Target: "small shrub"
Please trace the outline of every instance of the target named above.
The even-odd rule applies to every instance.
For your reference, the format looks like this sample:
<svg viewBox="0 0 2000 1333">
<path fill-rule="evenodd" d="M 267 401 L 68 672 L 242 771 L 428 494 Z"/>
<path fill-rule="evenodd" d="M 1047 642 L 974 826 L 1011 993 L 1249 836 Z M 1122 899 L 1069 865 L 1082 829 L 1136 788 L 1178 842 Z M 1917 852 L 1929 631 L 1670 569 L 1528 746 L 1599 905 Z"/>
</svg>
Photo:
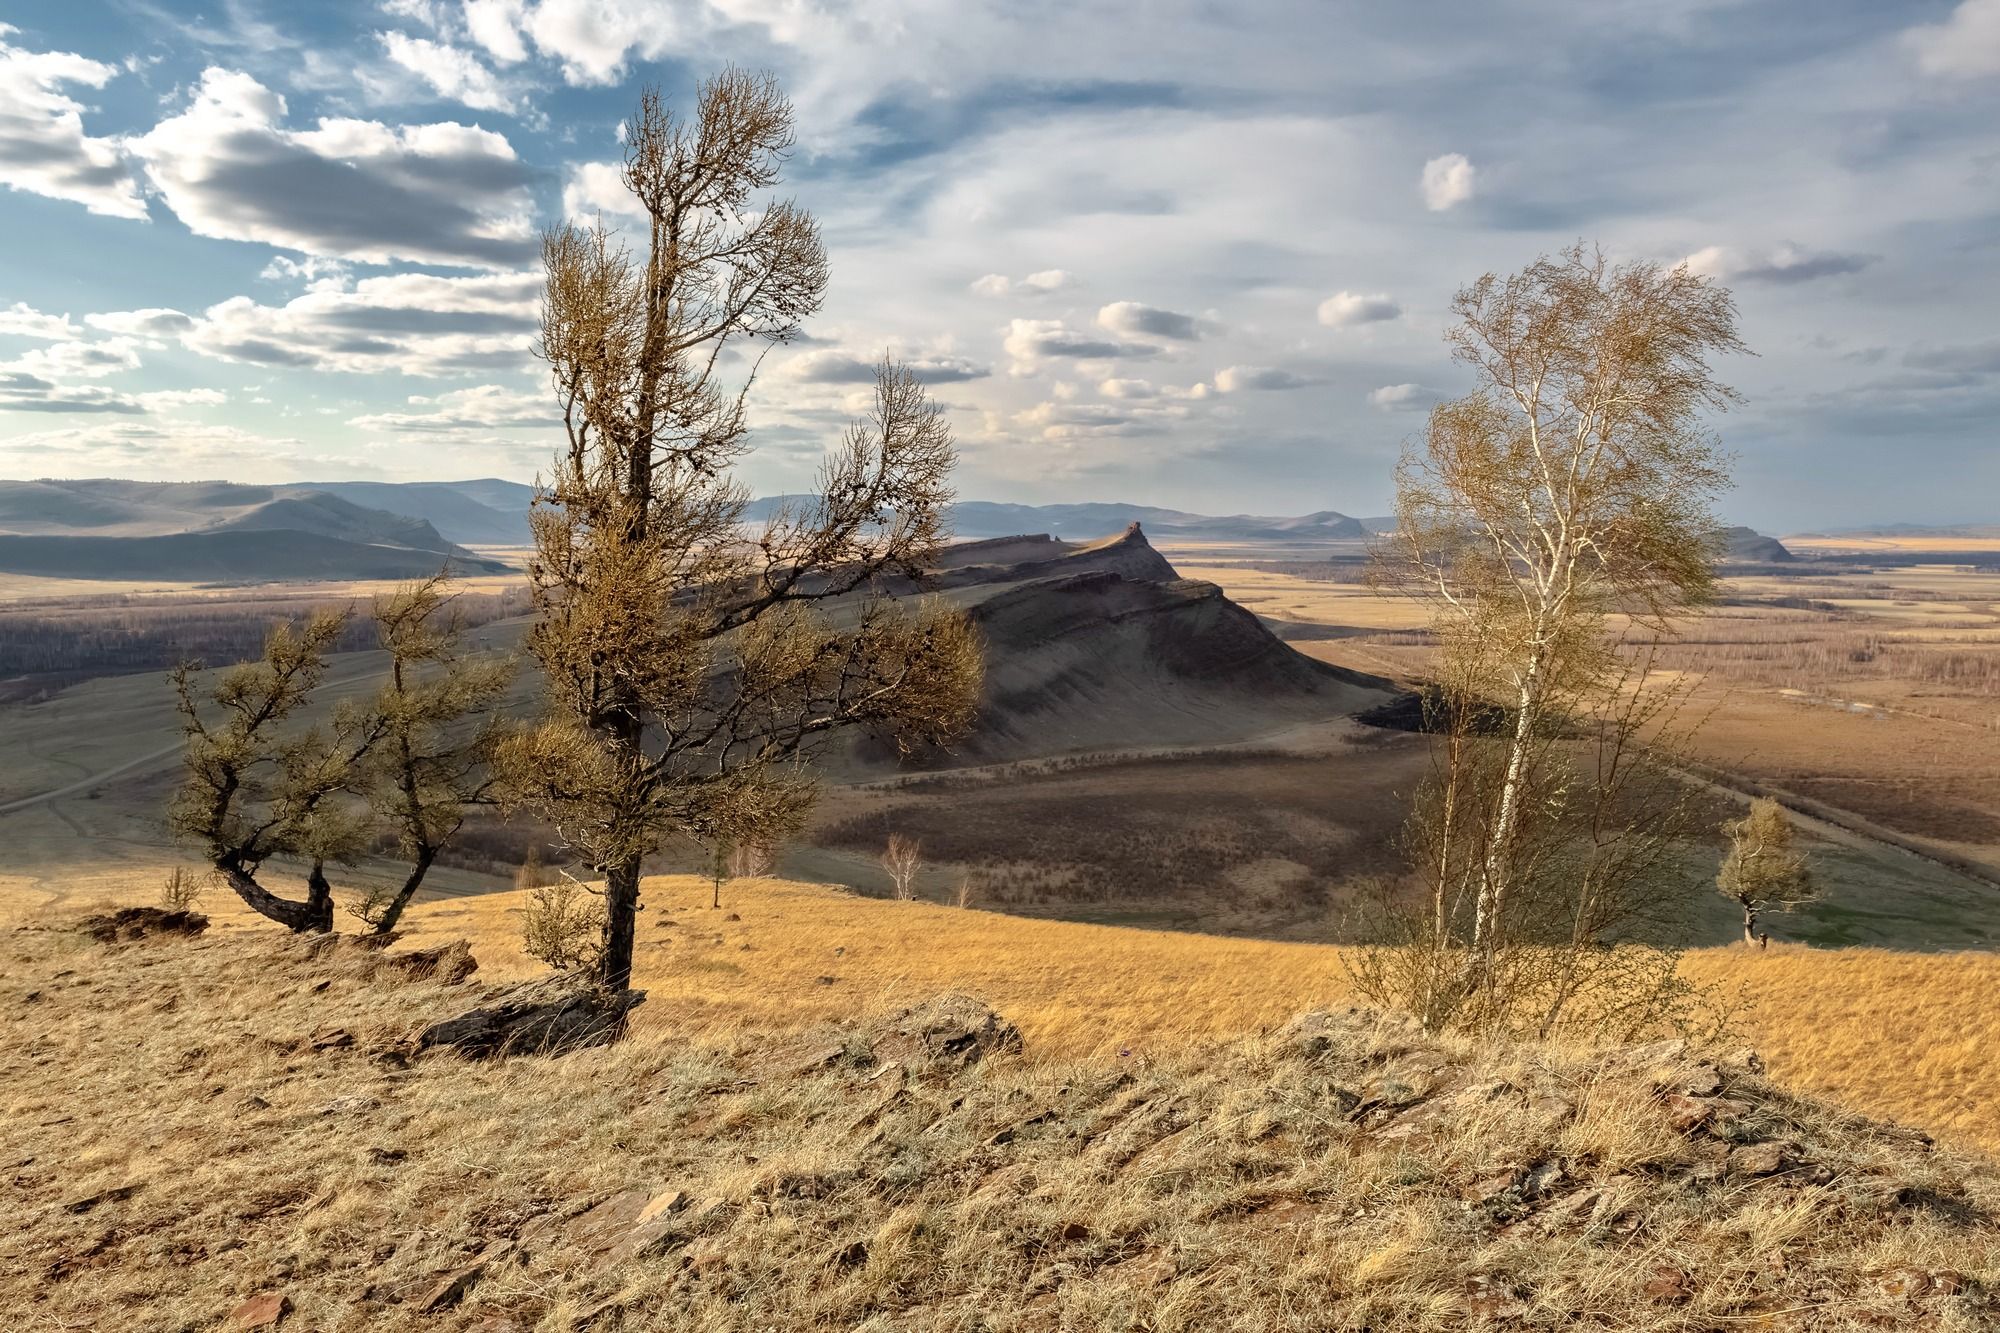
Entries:
<svg viewBox="0 0 2000 1333">
<path fill-rule="evenodd" d="M 210 876 L 197 875 L 180 866 L 176 866 L 170 872 L 162 887 L 160 895 L 161 906 L 168 912 L 186 912 L 195 907 L 211 886 Z"/>
<path fill-rule="evenodd" d="M 532 887 L 523 916 L 523 949 L 530 956 L 559 971 L 595 969 L 600 954 L 605 911 L 601 897 L 565 873 L 553 882 Z"/>
</svg>

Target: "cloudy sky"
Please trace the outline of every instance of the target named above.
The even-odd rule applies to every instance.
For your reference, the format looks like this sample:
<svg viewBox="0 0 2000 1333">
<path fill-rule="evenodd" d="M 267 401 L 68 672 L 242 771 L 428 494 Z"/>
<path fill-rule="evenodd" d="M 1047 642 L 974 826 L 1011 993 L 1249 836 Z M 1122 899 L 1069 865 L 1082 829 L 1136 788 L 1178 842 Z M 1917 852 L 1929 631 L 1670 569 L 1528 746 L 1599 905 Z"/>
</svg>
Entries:
<svg viewBox="0 0 2000 1333">
<path fill-rule="evenodd" d="M 8 0 L 0 17 L 0 475 L 263 479 L 531 477 L 552 449 L 547 391 L 530 353 L 538 228 L 565 214 L 618 220 L 619 125 L 647 81 L 676 99 L 725 61 L 778 72 L 797 103 L 801 138 L 785 187 L 823 220 L 834 284 L 804 343 L 773 358 L 756 399 L 756 489 L 798 488 L 866 392 L 866 365 L 886 349 L 917 364 L 950 409 L 963 452 L 962 494 L 1009 501 L 1126 500 L 1218 512 L 1384 511 L 1393 459 L 1433 401 L 1464 389 L 1438 339 L 1456 286 L 1583 237 L 1622 257 L 1688 261 L 1734 286 L 1754 358 L 1724 367 L 1749 401 L 1718 424 L 1740 461 L 1730 516 L 1776 530 L 1879 521 L 2000 521 L 2000 0 L 1155 0 L 1143 6 L 1060 0 Z"/>
</svg>

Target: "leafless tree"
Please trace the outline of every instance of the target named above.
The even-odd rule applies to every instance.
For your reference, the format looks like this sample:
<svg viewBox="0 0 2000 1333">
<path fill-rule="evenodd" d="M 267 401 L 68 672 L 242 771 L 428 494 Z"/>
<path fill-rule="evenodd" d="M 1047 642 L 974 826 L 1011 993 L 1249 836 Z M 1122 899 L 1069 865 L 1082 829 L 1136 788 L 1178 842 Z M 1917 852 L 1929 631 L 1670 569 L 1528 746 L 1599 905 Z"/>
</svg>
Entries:
<svg viewBox="0 0 2000 1333">
<path fill-rule="evenodd" d="M 802 818 L 814 788 L 799 760 L 833 733 L 863 726 L 908 747 L 942 742 L 969 725 L 982 667 L 977 639 L 963 615 L 933 602 L 909 607 L 875 594 L 884 575 L 919 576 L 941 537 L 954 452 L 948 427 L 913 375 L 886 362 L 877 373 L 874 409 L 826 463 L 813 499 L 778 512 L 752 540 L 742 536 L 747 493 L 731 472 L 748 449 L 746 405 L 761 350 L 790 338 L 821 303 L 828 272 L 816 224 L 796 203 L 767 197 L 793 141 L 792 109 L 772 79 L 731 70 L 708 80 L 685 120 L 648 91 L 628 127 L 623 181 L 643 219 L 636 255 L 603 225 L 555 227 L 544 239 L 546 280 L 540 353 L 548 362 L 568 441 L 532 513 L 536 553 L 529 572 L 540 617 L 528 640 L 549 684 L 553 717 L 505 747 L 515 795 L 550 816 L 585 862 L 605 877 L 605 920 L 598 978 L 612 990 L 629 986 L 642 861 L 670 834 L 707 841 L 780 838 Z M 850 599 L 838 621 L 814 609 L 833 598 Z"/>
<path fill-rule="evenodd" d="M 891 834 L 880 862 L 891 877 L 894 897 L 900 900 L 912 900 L 915 896 L 915 879 L 921 867 L 921 850 L 918 840 L 899 834 Z"/>
<path fill-rule="evenodd" d="M 1758 918 L 1767 913 L 1792 911 L 1818 896 L 1805 853 L 1795 846 L 1795 829 L 1785 808 L 1772 798 L 1757 797 L 1744 817 L 1724 824 L 1729 849 L 1717 872 L 1717 891 L 1741 908 L 1745 943 L 1759 944 Z"/>
</svg>

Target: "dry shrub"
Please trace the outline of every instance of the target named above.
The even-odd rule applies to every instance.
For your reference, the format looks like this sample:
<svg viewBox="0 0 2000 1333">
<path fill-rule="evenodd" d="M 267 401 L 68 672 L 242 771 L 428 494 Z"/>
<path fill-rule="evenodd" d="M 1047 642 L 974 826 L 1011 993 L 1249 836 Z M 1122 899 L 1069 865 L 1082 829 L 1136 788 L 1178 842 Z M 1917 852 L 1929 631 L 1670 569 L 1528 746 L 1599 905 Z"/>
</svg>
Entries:
<svg viewBox="0 0 2000 1333">
<path fill-rule="evenodd" d="M 601 896 L 567 874 L 559 872 L 558 879 L 530 889 L 522 916 L 522 945 L 524 952 L 557 970 L 590 970 L 596 967 L 606 911 Z"/>
<path fill-rule="evenodd" d="M 175 866 L 170 871 L 162 886 L 159 897 L 162 908 L 169 912 L 186 912 L 195 907 L 212 885 L 213 877 L 193 873 L 181 866 Z"/>
</svg>

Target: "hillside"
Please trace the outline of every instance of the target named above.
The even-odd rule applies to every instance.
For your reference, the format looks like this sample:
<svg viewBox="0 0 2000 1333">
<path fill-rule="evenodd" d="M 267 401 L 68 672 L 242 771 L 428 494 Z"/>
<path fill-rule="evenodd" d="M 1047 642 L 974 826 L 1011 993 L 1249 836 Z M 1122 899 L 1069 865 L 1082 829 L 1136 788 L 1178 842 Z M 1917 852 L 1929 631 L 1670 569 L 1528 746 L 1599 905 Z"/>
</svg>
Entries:
<svg viewBox="0 0 2000 1333">
<path fill-rule="evenodd" d="M 933 588 L 965 607 L 987 644 L 987 680 L 973 732 L 948 754 L 928 757 L 930 766 L 962 766 L 1099 749 L 1208 744 L 1243 740 L 1296 724 L 1358 712 L 1389 697 L 1385 681 L 1315 661 L 1286 644 L 1213 584 L 1182 579 L 1135 522 L 1120 535 L 1084 544 L 1021 536 L 956 545 L 943 553 Z M 857 754 L 870 765 L 894 763 L 886 747 L 861 747 Z"/>
<path fill-rule="evenodd" d="M 219 582 L 352 578 L 409 578 L 433 572 L 448 560 L 460 572 L 488 572 L 504 566 L 475 556 L 445 537 L 425 517 L 365 506 L 327 491 L 306 487 L 266 487 L 221 482 L 155 483 L 86 478 L 73 481 L 0 482 L 0 572 L 63 578 Z"/>
<path fill-rule="evenodd" d="M 408 950 L 468 934 L 480 967 L 468 982 L 406 975 L 390 956 L 233 927 L 229 907 L 209 935 L 103 946 L 50 919 L 0 937 L 0 1042 L 13 1196 L 0 1302 L 24 1327 L 217 1328 L 231 1310 L 284 1310 L 283 1329 L 1362 1329 L 1595 1326 L 1634 1329 L 1984 1328 L 2000 1313 L 2000 1183 L 1991 1164 L 1797 1094 L 1781 1061 L 1660 1046 L 1625 1053 L 1529 1046 L 1479 1052 L 1343 1006 L 1334 951 L 1054 925 L 762 882 L 732 885 L 725 912 L 708 912 L 701 883 L 652 882 L 639 982 L 651 991 L 627 1040 L 606 1050 L 487 1063 L 409 1051 L 413 1030 L 479 1002 L 493 978 L 530 970 L 507 956 L 512 895 L 421 908 Z M 1936 1032 L 1907 1032 L 1904 1055 L 1926 1051 Z"/>
<path fill-rule="evenodd" d="M 1767 536 L 1745 526 L 1733 526 L 1722 530 L 1723 559 L 1726 563 L 1741 564 L 1775 564 L 1795 561 L 1797 557 L 1777 538 Z"/>
</svg>

